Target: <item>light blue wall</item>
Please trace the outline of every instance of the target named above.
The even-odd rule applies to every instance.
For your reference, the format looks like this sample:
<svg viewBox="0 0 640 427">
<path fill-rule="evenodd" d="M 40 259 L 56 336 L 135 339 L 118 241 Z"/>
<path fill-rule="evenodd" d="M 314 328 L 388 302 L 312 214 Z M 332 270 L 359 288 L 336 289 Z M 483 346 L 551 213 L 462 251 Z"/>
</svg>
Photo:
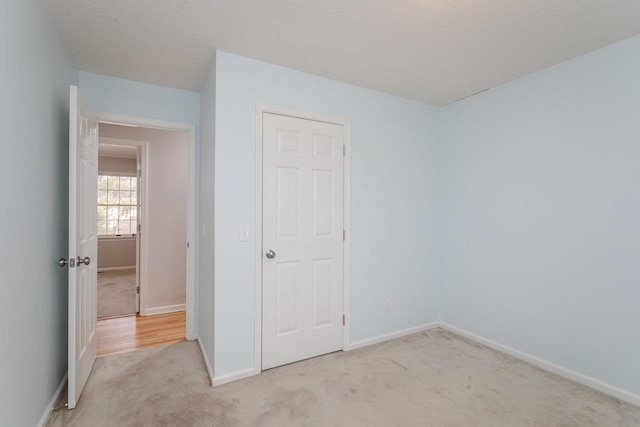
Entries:
<svg viewBox="0 0 640 427">
<path fill-rule="evenodd" d="M 434 154 L 438 137 L 438 109 L 423 104 L 325 79 L 223 52 L 217 52 L 215 148 L 215 375 L 220 376 L 253 367 L 254 325 L 254 232 L 249 243 L 239 242 L 240 224 L 255 224 L 255 182 L 256 102 L 351 119 L 351 338 L 353 342 L 420 325 L 437 320 L 437 285 L 433 279 L 434 169 Z M 385 299 L 392 300 L 392 313 L 384 313 Z"/>
<path fill-rule="evenodd" d="M 213 366 L 214 346 L 214 159 L 216 84 L 216 66 L 215 59 L 211 66 L 202 90 L 200 99 L 201 103 L 199 166 L 200 170 L 199 205 L 199 237 L 198 302 L 198 333 L 211 366 Z"/>
<path fill-rule="evenodd" d="M 445 132 L 440 154 L 443 268 L 440 275 L 443 285 L 442 319 L 448 323 L 640 395 L 640 332 L 640 37 L 635 37 L 494 89 L 445 108 Z"/>
<path fill-rule="evenodd" d="M 3 184 L 0 214 L 0 259 L 4 260 L 0 272 L 0 426 L 33 426 L 37 424 L 67 369 L 67 270 L 57 267 L 56 260 L 67 255 L 68 168 L 69 86 L 77 83 L 78 75 L 50 17 L 39 0 L 2 1 L 0 16 L 0 81 L 2 88 L 0 100 L 0 116 L 2 120 L 2 154 L 0 158 L 0 180 Z"/>
<path fill-rule="evenodd" d="M 198 124 L 200 119 L 200 93 L 137 82 L 80 71 L 79 76 L 79 84 L 80 90 L 92 109 L 97 112 L 105 112 L 136 116 L 183 123 Z"/>
</svg>

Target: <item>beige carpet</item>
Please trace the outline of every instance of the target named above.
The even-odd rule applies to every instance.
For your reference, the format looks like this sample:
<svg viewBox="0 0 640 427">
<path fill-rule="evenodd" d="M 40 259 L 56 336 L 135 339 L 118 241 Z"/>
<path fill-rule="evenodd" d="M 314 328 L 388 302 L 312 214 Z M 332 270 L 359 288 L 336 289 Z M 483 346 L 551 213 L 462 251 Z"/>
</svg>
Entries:
<svg viewBox="0 0 640 427">
<path fill-rule="evenodd" d="M 640 426 L 640 408 L 624 403 L 443 330 L 436 329 L 346 353 L 340 352 L 266 371 L 258 376 L 214 388 L 210 387 L 197 344 L 185 342 L 164 347 L 99 358 L 77 408 L 71 411 L 61 409 L 54 411 L 49 426 L 509 426 Z"/>
<path fill-rule="evenodd" d="M 118 316 L 131 315 L 136 313 L 136 298 L 135 269 L 108 271 L 98 273 L 97 298 L 98 310 L 98 319 Z"/>
</svg>

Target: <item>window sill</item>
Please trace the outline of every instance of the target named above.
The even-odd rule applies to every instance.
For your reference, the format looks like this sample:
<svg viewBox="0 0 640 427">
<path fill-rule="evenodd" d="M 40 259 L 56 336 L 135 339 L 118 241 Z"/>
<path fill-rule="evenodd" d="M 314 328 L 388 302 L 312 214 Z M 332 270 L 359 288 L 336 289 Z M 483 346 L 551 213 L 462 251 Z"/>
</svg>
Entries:
<svg viewBox="0 0 640 427">
<path fill-rule="evenodd" d="M 117 240 L 136 240 L 137 236 L 127 235 L 118 236 L 114 236 L 108 235 L 110 236 L 98 236 L 98 240 L 100 241 Z"/>
</svg>

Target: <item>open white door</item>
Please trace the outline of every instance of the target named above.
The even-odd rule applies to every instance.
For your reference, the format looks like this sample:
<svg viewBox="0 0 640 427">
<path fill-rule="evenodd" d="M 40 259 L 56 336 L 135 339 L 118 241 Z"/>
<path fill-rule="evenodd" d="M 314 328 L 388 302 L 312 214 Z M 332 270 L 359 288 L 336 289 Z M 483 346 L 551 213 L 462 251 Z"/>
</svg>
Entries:
<svg viewBox="0 0 640 427">
<path fill-rule="evenodd" d="M 81 97 L 76 86 L 71 86 L 70 91 L 69 179 L 69 270 L 68 283 L 69 287 L 68 350 L 68 409 L 75 408 L 96 359 L 97 346 L 96 329 L 97 307 L 97 215 L 96 207 L 97 191 L 98 137 L 98 123 L 95 116 Z"/>
</svg>

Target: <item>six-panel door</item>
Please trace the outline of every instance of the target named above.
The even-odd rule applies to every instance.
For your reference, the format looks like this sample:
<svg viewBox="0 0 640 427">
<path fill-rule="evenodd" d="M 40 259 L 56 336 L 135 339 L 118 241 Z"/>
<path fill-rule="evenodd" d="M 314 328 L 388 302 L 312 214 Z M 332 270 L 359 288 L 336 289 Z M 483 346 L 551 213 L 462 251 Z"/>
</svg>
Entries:
<svg viewBox="0 0 640 427">
<path fill-rule="evenodd" d="M 69 211 L 69 258 L 74 262 L 69 264 L 68 343 L 68 409 L 74 409 L 96 359 L 97 347 L 96 325 L 97 313 L 97 213 L 96 208 L 97 190 L 98 142 L 98 123 L 93 113 L 79 93 L 77 87 L 71 85 L 70 94 Z"/>
<path fill-rule="evenodd" d="M 342 349 L 343 345 L 343 214 L 344 210 L 343 191 L 343 126 L 266 113 L 263 116 L 263 285 L 262 368 L 266 369 Z M 276 257 L 268 258 L 265 253 L 271 249 Z"/>
</svg>

